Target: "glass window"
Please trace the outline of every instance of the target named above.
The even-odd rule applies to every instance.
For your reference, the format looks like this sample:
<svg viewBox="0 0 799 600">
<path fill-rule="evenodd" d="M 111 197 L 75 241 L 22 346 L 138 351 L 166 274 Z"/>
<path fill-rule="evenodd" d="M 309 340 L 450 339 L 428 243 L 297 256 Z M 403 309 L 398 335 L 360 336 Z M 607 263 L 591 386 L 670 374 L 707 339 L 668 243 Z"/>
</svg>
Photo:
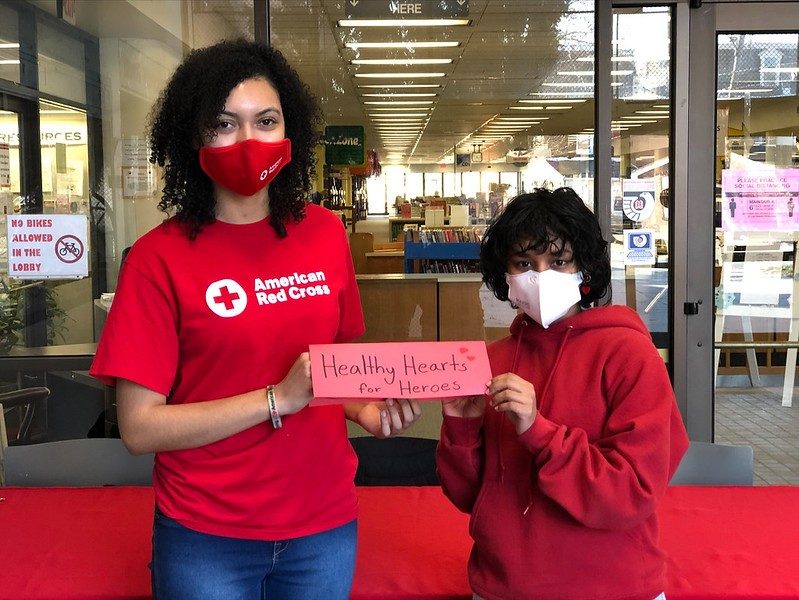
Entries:
<svg viewBox="0 0 799 600">
<path fill-rule="evenodd" d="M 37 23 L 38 39 L 38 63 L 39 69 L 38 78 L 40 90 L 55 96 L 80 103 L 86 102 L 85 56 L 83 40 L 70 37 L 53 27 L 40 18 Z"/>
<path fill-rule="evenodd" d="M 652 334 L 657 347 L 669 348 L 669 301 L 668 278 L 670 190 L 669 173 L 671 112 L 671 9 L 667 7 L 614 9 L 612 72 L 613 100 L 612 116 L 613 170 L 611 217 L 612 298 L 614 303 L 625 304 L 637 310 Z M 579 181 L 589 183 L 584 170 L 575 173 L 569 183 L 576 187 Z M 583 149 L 588 140 L 577 135 L 574 142 Z"/>
<path fill-rule="evenodd" d="M 5 5 L 0 4 L 0 21 L 3 25 L 0 29 L 0 79 L 9 81 L 15 83 L 20 83 L 20 51 L 18 25 L 18 13 L 9 7 Z"/>
</svg>

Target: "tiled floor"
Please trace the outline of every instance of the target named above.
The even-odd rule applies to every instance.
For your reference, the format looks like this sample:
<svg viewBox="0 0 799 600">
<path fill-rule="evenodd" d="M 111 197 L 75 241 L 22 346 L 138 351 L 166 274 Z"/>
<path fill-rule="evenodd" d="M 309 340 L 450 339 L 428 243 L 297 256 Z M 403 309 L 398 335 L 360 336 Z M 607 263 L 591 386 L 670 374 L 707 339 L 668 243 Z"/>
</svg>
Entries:
<svg viewBox="0 0 799 600">
<path fill-rule="evenodd" d="M 751 445 L 754 450 L 755 472 L 754 485 L 799 485 L 799 393 L 795 393 L 792 407 L 781 407 L 782 388 L 761 387 L 757 388 L 717 388 L 715 399 L 715 442 L 720 443 Z"/>
</svg>

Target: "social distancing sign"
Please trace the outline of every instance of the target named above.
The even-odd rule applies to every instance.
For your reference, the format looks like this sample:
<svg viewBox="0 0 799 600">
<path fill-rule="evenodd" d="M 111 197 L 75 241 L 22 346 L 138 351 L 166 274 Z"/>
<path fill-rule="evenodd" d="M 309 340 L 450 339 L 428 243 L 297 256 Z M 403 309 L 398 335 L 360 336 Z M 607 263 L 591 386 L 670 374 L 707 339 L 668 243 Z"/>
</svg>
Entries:
<svg viewBox="0 0 799 600">
<path fill-rule="evenodd" d="M 46 214 L 31 214 L 29 215 L 9 215 L 7 219 L 8 261 L 8 277 L 21 279 L 80 278 L 88 276 L 88 244 L 87 235 L 88 225 L 86 215 Z"/>
</svg>

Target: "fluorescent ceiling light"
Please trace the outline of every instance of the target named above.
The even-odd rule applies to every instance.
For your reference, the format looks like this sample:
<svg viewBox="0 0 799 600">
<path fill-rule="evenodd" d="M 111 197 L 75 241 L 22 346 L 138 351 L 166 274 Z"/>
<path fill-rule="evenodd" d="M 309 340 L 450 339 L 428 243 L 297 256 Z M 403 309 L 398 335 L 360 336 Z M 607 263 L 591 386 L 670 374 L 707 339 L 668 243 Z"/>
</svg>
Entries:
<svg viewBox="0 0 799 600">
<path fill-rule="evenodd" d="M 533 124 L 539 123 L 541 121 L 538 119 L 530 119 L 522 117 L 504 117 L 496 119 L 491 123 L 516 123 L 520 124 L 524 123 Z"/>
<path fill-rule="evenodd" d="M 770 88 L 744 88 L 742 89 L 722 89 L 718 90 L 718 93 L 767 93 L 773 90 Z"/>
<path fill-rule="evenodd" d="M 403 59 L 354 59 L 350 61 L 350 64 L 357 65 L 420 65 L 443 64 L 449 64 L 453 62 L 453 59 L 449 58 L 405 58 Z"/>
<path fill-rule="evenodd" d="M 571 107 L 573 106 L 563 105 L 557 105 L 555 106 L 547 106 L 546 105 L 545 110 L 565 110 L 573 108 Z"/>
<path fill-rule="evenodd" d="M 0 65 L 16 65 L 20 64 L 20 60 L 16 59 L 8 59 L 10 60 L 2 59 L 4 60 L 0 60 Z"/>
<path fill-rule="evenodd" d="M 512 106 L 508 108 L 510 109 L 508 110 L 530 110 L 531 108 L 532 107 L 520 106 Z M 535 116 L 534 118 L 541 121 L 550 119 L 547 117 Z"/>
<path fill-rule="evenodd" d="M 559 99 L 554 98 L 550 99 L 522 99 L 517 102 L 523 103 L 536 104 L 575 104 L 582 103 L 586 102 L 586 99 Z"/>
<path fill-rule="evenodd" d="M 627 56 L 611 56 L 611 62 L 634 62 L 634 58 Z M 594 61 L 593 57 L 581 57 L 574 60 L 581 62 L 589 62 L 593 63 Z"/>
<path fill-rule="evenodd" d="M 367 84 L 363 85 L 358 85 L 357 88 L 382 89 L 388 89 L 411 88 L 439 88 L 442 86 L 438 84 L 372 84 Z"/>
<path fill-rule="evenodd" d="M 369 105 L 426 105 L 433 104 L 434 101 L 430 100 L 417 100 L 413 101 L 365 101 L 364 104 Z"/>
<path fill-rule="evenodd" d="M 392 72 L 390 73 L 355 73 L 353 77 L 360 78 L 403 78 L 407 79 L 422 78 L 436 78 L 445 77 L 446 73 L 428 72 Z"/>
<path fill-rule="evenodd" d="M 653 105 L 652 108 L 655 109 L 669 109 L 671 108 L 670 105 Z"/>
<path fill-rule="evenodd" d="M 17 49 L 20 47 L 19 43 L 0 43 L 0 49 Z"/>
<path fill-rule="evenodd" d="M 425 119 L 429 117 L 430 115 L 426 113 L 399 113 L 394 116 L 391 115 L 394 113 L 370 113 L 368 116 L 374 120 L 383 120 L 383 118 L 399 118 L 403 119 L 408 118 L 418 118 Z"/>
<path fill-rule="evenodd" d="M 588 87 L 593 88 L 595 84 L 586 82 L 548 82 L 541 85 L 551 87 Z"/>
<path fill-rule="evenodd" d="M 557 74 L 564 76 L 593 76 L 595 71 L 587 70 L 582 71 L 558 71 Z M 628 75 L 633 73 L 634 71 L 630 69 L 623 70 L 611 70 L 611 75 L 618 76 Z"/>
<path fill-rule="evenodd" d="M 416 118 L 404 117 L 389 117 L 384 115 L 384 116 L 376 118 L 372 118 L 372 121 L 377 122 L 422 122 L 426 121 L 426 116 Z"/>
<path fill-rule="evenodd" d="M 338 21 L 338 26 L 343 27 L 394 27 L 398 28 L 413 27 L 435 27 L 458 26 L 464 26 L 469 25 L 470 19 L 344 19 Z"/>
<path fill-rule="evenodd" d="M 670 113 L 669 111 L 655 110 L 640 110 L 635 112 L 637 113 L 635 114 L 650 115 L 668 116 Z"/>
<path fill-rule="evenodd" d="M 433 107 L 425 106 L 421 106 L 416 108 L 410 107 L 398 107 L 394 108 L 376 107 L 370 107 L 368 111 L 383 112 L 393 112 L 395 111 L 400 112 L 429 111 L 433 110 Z"/>
<path fill-rule="evenodd" d="M 759 70 L 764 73 L 799 73 L 799 67 L 764 67 Z"/>
<path fill-rule="evenodd" d="M 455 47 L 459 46 L 461 42 L 453 41 L 424 41 L 420 42 L 354 42 L 346 43 L 345 46 L 352 49 L 357 50 L 362 48 L 406 49 L 419 48 L 432 48 Z"/>
<path fill-rule="evenodd" d="M 384 93 L 386 94 L 378 93 L 365 93 L 360 95 L 363 97 L 380 97 L 384 98 L 407 97 L 435 97 L 438 95 L 435 93 Z"/>
</svg>

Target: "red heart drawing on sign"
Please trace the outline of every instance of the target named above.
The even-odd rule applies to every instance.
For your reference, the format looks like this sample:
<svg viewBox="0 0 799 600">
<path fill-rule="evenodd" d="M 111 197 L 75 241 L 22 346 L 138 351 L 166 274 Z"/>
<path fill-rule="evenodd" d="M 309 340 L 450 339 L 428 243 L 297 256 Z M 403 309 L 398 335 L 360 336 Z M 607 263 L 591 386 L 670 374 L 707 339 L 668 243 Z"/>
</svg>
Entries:
<svg viewBox="0 0 799 600">
<path fill-rule="evenodd" d="M 464 347 L 460 347 L 459 350 L 461 354 L 466 354 L 464 353 L 468 352 L 468 348 Z"/>
<path fill-rule="evenodd" d="M 466 358 L 471 361 L 475 360 L 475 356 L 467 355 Z"/>
</svg>

